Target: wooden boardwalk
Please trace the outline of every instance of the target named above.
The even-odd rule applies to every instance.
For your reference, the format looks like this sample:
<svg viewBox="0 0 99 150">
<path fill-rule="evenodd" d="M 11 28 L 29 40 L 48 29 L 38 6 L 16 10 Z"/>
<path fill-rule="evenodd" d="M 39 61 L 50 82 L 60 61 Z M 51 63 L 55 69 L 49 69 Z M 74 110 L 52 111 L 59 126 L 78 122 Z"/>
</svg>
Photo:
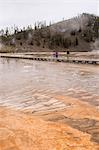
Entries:
<svg viewBox="0 0 99 150">
<path fill-rule="evenodd" d="M 85 64 L 90 64 L 99 65 L 99 59 L 86 59 L 78 58 L 80 59 L 72 57 L 71 56 L 68 60 L 66 56 L 66 58 L 58 57 L 60 58 L 48 57 L 35 57 L 30 55 L 16 54 L 0 54 L 0 57 L 4 58 L 8 58 L 23 59 L 27 59 L 39 61 L 52 61 L 61 62 L 70 63 Z"/>
</svg>

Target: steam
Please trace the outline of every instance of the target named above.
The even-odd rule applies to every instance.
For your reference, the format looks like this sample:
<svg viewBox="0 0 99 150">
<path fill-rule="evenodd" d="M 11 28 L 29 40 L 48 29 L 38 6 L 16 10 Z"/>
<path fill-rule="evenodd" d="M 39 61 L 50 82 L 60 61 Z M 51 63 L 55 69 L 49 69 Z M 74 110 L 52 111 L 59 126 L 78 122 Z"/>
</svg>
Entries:
<svg viewBox="0 0 99 150">
<path fill-rule="evenodd" d="M 96 40 L 93 45 L 95 50 L 99 50 L 99 39 L 96 39 Z"/>
<path fill-rule="evenodd" d="M 0 39 L 0 51 L 2 49 L 3 45 Z"/>
<path fill-rule="evenodd" d="M 15 39 L 14 37 L 11 42 L 13 45 L 16 44 Z"/>
<path fill-rule="evenodd" d="M 32 38 L 32 34 L 30 32 L 28 35 L 28 39 L 30 42 Z"/>
</svg>

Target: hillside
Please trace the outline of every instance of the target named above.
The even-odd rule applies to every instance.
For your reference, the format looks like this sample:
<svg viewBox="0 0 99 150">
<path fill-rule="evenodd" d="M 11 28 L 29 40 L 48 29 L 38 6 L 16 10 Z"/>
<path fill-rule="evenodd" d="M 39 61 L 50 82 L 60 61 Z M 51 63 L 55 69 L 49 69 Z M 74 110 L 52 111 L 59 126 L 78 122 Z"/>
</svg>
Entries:
<svg viewBox="0 0 99 150">
<path fill-rule="evenodd" d="M 5 34 L 2 29 L 1 32 L 1 36 L 0 40 L 1 46 L 1 52 L 11 52 L 9 51 L 18 52 L 22 52 L 41 51 L 55 51 L 53 50 L 61 51 L 65 51 L 68 49 L 71 51 L 90 51 L 97 48 L 99 45 L 99 40 L 98 42 L 99 34 L 99 17 L 94 15 L 84 13 L 76 17 L 66 20 L 47 26 L 46 25 L 46 24 L 41 23 L 35 24 L 35 26 L 34 28 L 30 27 L 19 30 L 17 26 L 15 29 L 13 34 L 9 34 L 9 32 L 8 27 L 5 32 Z"/>
</svg>

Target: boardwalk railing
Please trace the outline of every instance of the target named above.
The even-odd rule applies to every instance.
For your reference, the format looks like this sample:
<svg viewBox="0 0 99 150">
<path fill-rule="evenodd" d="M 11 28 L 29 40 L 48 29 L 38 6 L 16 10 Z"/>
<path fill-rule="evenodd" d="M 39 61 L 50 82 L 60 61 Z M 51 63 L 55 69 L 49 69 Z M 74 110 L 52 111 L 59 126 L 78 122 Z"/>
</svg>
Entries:
<svg viewBox="0 0 99 150">
<path fill-rule="evenodd" d="M 35 57 L 30 55 L 16 54 L 0 54 L 0 57 L 4 58 L 8 58 L 23 59 L 27 59 L 41 61 L 51 61 L 62 62 L 75 63 L 80 64 L 78 63 L 83 64 L 95 64 L 99 65 L 99 59 L 87 59 L 77 58 L 71 57 L 68 59 L 64 57 L 65 58 L 61 57 L 57 58 L 53 57 Z"/>
</svg>

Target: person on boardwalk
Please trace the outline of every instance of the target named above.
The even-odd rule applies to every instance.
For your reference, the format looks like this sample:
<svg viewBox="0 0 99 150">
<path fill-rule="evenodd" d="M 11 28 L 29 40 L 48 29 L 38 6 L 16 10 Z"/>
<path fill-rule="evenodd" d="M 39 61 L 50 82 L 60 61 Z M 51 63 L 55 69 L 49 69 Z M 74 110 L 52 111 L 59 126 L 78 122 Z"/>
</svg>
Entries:
<svg viewBox="0 0 99 150">
<path fill-rule="evenodd" d="M 55 57 L 58 58 L 58 52 L 56 50 L 55 55 Z"/>
<path fill-rule="evenodd" d="M 69 57 L 70 51 L 68 49 L 66 53 L 67 53 L 67 61 L 69 61 Z"/>
</svg>

